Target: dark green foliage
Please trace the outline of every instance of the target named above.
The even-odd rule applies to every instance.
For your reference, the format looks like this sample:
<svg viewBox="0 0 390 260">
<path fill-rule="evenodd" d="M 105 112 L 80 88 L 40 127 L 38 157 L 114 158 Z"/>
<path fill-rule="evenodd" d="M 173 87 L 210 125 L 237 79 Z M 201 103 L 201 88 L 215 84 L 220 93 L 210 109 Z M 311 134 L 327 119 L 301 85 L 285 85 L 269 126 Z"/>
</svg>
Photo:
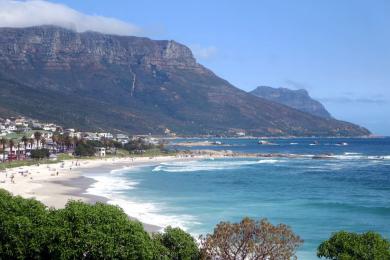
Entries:
<svg viewBox="0 0 390 260">
<path fill-rule="evenodd" d="M 128 141 L 130 142 L 124 145 L 124 149 L 125 149 L 130 152 L 134 152 L 147 150 L 155 148 L 156 147 L 152 144 L 145 142 L 143 139 L 139 138 L 137 139 Z"/>
<path fill-rule="evenodd" d="M 390 241 L 385 239 L 380 234 L 373 232 L 368 232 L 360 234 L 343 231 L 332 234 L 330 239 L 321 243 L 317 250 L 317 256 L 329 259 L 340 260 L 390 260 Z"/>
<path fill-rule="evenodd" d="M 118 207 L 99 203 L 91 205 L 71 200 L 64 209 L 57 210 L 53 209 L 48 210 L 43 204 L 33 199 L 24 199 L 20 197 L 14 197 L 4 190 L 0 190 L 0 259 L 197 259 L 197 250 L 194 238 L 179 229 L 168 228 L 166 234 L 156 235 L 154 239 L 144 231 L 141 222 L 130 220 L 126 214 Z"/>
<path fill-rule="evenodd" d="M 123 147 L 122 143 L 121 143 L 117 141 L 112 141 L 112 143 L 113 147 L 119 149 L 117 148 L 122 148 Z"/>
<path fill-rule="evenodd" d="M 191 260 L 192 259 L 199 259 L 199 250 L 197 246 L 196 242 L 192 236 L 182 230 L 178 228 L 167 227 L 164 231 L 164 233 L 159 233 L 153 236 L 155 241 L 156 241 L 157 249 L 161 258 L 166 259 L 180 260 L 185 259 Z"/>
<path fill-rule="evenodd" d="M 48 253 L 47 249 L 49 228 L 46 224 L 49 220 L 49 214 L 44 205 L 36 200 L 30 199 L 24 199 L 20 197 L 13 197 L 7 192 L 0 189 L 0 259 L 9 259 L 44 258 Z"/>
<path fill-rule="evenodd" d="M 95 147 L 103 147 L 104 145 L 101 141 L 95 140 L 88 140 L 84 142 L 90 146 Z"/>
<path fill-rule="evenodd" d="M 75 155 L 80 156 L 93 156 L 95 153 L 95 147 L 98 147 L 94 145 L 96 144 L 88 141 L 86 142 L 81 142 L 76 145 L 75 152 L 74 150 Z"/>
<path fill-rule="evenodd" d="M 54 248 L 53 253 L 54 258 L 73 259 L 78 259 L 82 258 L 87 259 L 152 259 L 154 252 L 153 242 L 143 228 L 141 223 L 134 221 L 130 221 L 128 217 L 120 208 L 113 206 L 100 203 L 93 205 L 73 201 L 68 203 L 65 209 L 50 212 L 53 226 L 58 228 L 52 229 L 55 240 L 53 244 Z"/>
<path fill-rule="evenodd" d="M 42 148 L 43 149 L 32 150 L 31 153 L 31 158 L 36 159 L 41 159 L 48 158 L 50 155 L 50 153 L 48 149 Z"/>
</svg>

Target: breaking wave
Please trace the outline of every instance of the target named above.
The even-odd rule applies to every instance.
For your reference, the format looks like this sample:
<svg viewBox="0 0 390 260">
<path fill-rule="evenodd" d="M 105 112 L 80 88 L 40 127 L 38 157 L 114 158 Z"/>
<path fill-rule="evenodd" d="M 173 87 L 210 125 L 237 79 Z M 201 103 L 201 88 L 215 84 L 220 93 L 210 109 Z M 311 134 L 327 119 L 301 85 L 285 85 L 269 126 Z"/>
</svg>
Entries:
<svg viewBox="0 0 390 260">
<path fill-rule="evenodd" d="M 190 161 L 180 162 L 162 163 L 154 168 L 152 171 L 157 172 L 161 171 L 168 172 L 187 172 L 202 171 L 206 171 L 234 169 L 239 168 L 246 167 L 258 164 L 274 164 L 282 161 L 283 160 L 271 159 L 262 159 L 260 160 L 250 160 L 240 161 L 238 160 L 234 161 L 212 160 Z"/>
<path fill-rule="evenodd" d="M 135 181 L 130 180 L 123 176 L 119 175 L 115 176 L 111 175 L 93 175 L 95 176 L 88 175 L 88 177 L 94 179 L 96 182 L 92 184 L 90 188 L 87 189 L 87 194 L 104 197 L 108 199 L 107 203 L 121 207 L 125 213 L 132 217 L 137 219 L 142 222 L 160 227 L 161 229 L 170 225 L 175 227 L 179 227 L 186 231 L 190 225 L 197 224 L 196 218 L 190 215 L 180 214 L 182 215 L 172 215 L 162 214 L 167 208 L 162 204 L 143 201 L 137 201 L 129 198 L 126 194 L 129 190 L 135 189 L 139 183 Z M 119 171 L 123 172 L 124 168 Z"/>
</svg>

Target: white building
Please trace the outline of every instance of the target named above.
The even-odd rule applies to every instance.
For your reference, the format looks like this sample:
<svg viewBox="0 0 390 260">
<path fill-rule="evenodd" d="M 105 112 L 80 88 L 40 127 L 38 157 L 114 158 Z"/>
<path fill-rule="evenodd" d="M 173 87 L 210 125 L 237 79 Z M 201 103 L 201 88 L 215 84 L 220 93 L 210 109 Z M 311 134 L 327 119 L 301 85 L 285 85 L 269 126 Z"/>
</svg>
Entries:
<svg viewBox="0 0 390 260">
<path fill-rule="evenodd" d="M 103 133 L 105 132 L 101 133 L 97 133 L 97 135 L 101 138 L 109 139 L 113 139 L 113 135 L 112 134 L 107 132 L 108 133 Z"/>
<path fill-rule="evenodd" d="M 105 157 L 106 155 L 106 149 L 103 147 L 96 147 L 95 150 L 96 150 L 95 155 L 101 157 Z"/>
</svg>

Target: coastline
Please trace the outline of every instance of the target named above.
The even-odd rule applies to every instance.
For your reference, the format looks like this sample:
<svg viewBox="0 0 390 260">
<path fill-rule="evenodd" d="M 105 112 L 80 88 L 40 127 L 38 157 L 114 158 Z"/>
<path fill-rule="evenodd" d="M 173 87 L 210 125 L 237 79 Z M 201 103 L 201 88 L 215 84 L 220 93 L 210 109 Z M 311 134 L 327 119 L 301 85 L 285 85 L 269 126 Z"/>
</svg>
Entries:
<svg viewBox="0 0 390 260">
<path fill-rule="evenodd" d="M 120 170 L 126 168 L 140 167 L 172 161 L 181 161 L 197 159 L 205 159 L 210 156 L 204 155 L 197 155 L 195 156 L 172 156 L 138 157 L 112 158 L 95 159 L 69 160 L 52 164 L 40 164 L 7 169 L 0 173 L 0 188 L 8 191 L 14 195 L 26 198 L 33 198 L 43 203 L 48 207 L 52 207 L 57 209 L 64 208 L 66 204 L 69 200 L 78 200 L 92 204 L 99 202 L 109 204 L 109 198 L 88 193 L 88 189 L 97 181 L 87 175 L 99 173 L 109 174 L 113 170 Z M 145 230 L 151 233 L 160 231 L 164 228 L 151 224 L 142 222 Z M 130 219 L 137 219 L 128 213 Z"/>
<path fill-rule="evenodd" d="M 100 192 L 94 193 L 87 190 L 94 189 L 93 185 L 99 182 L 92 176 L 109 174 L 113 171 L 160 164 L 165 162 L 222 158 L 256 158 L 260 159 L 279 158 L 291 158 L 289 159 L 310 158 L 306 155 L 275 153 L 268 154 L 258 153 L 239 153 L 226 150 L 221 151 L 209 150 L 194 150 L 190 152 L 184 151 L 176 155 L 172 155 L 149 157 L 125 157 L 121 158 L 117 157 L 94 159 L 68 160 L 52 164 L 33 165 L 7 169 L 0 173 L 0 188 L 7 190 L 14 195 L 19 195 L 25 198 L 34 198 L 40 201 L 48 207 L 59 208 L 64 208 L 68 200 L 80 200 L 84 202 L 93 204 L 99 202 L 110 204 L 116 204 L 111 201 L 110 195 L 106 196 Z M 143 222 L 144 228 L 149 232 L 157 232 L 164 227 Z M 134 216 L 131 212 L 126 212 L 131 219 L 138 219 Z M 332 157 L 322 158 L 323 159 L 337 159 Z M 14 176 L 13 183 L 11 176 Z"/>
</svg>

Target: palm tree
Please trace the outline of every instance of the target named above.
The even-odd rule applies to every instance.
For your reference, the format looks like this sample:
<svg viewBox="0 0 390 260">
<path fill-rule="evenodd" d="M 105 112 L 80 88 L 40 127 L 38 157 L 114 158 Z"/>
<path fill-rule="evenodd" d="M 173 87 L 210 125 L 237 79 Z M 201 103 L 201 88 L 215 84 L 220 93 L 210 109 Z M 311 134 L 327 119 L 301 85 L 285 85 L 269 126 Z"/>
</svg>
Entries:
<svg viewBox="0 0 390 260">
<path fill-rule="evenodd" d="M 11 158 L 9 155 L 8 161 L 9 160 L 10 163 L 12 159 L 13 146 L 14 148 L 15 144 L 14 139 L 11 139 L 9 142 L 9 146 L 10 150 L 9 154 L 10 156 L 11 154 Z"/>
<path fill-rule="evenodd" d="M 8 142 L 8 141 L 7 139 L 3 137 L 3 138 L 0 139 L 0 144 L 2 145 L 3 161 L 4 163 L 5 159 L 5 147 Z"/>
<path fill-rule="evenodd" d="M 42 133 L 37 131 L 37 132 L 34 133 L 34 138 L 36 141 L 37 146 L 36 148 L 37 150 L 39 146 L 39 142 L 42 136 Z"/>
<path fill-rule="evenodd" d="M 69 135 L 67 133 L 64 137 L 64 143 L 66 147 L 67 151 L 68 151 L 72 143 L 72 141 Z"/>
<path fill-rule="evenodd" d="M 24 146 L 24 156 L 26 159 L 26 154 L 27 150 L 26 150 L 28 142 L 28 138 L 25 136 L 23 136 L 21 140 L 23 142 Z"/>
<path fill-rule="evenodd" d="M 31 139 L 28 139 L 28 141 L 30 144 L 30 152 L 32 150 L 33 146 L 33 145 L 35 142 L 33 138 L 29 138 Z"/>
<path fill-rule="evenodd" d="M 53 147 L 53 152 L 57 153 L 58 147 L 57 147 L 58 145 L 59 137 L 55 132 L 52 137 Z"/>
<path fill-rule="evenodd" d="M 42 137 L 41 140 L 42 148 L 45 148 L 46 140 L 46 139 Z"/>
<path fill-rule="evenodd" d="M 17 141 L 17 160 L 20 160 L 20 146 L 21 146 L 19 141 Z"/>
<path fill-rule="evenodd" d="M 57 135 L 55 139 L 56 139 L 56 144 L 57 148 L 56 148 L 59 152 L 63 152 L 63 142 L 64 140 L 63 135 Z"/>
<path fill-rule="evenodd" d="M 77 136 L 74 136 L 72 141 L 73 147 L 74 150 L 76 146 L 79 142 L 79 140 Z"/>
</svg>

